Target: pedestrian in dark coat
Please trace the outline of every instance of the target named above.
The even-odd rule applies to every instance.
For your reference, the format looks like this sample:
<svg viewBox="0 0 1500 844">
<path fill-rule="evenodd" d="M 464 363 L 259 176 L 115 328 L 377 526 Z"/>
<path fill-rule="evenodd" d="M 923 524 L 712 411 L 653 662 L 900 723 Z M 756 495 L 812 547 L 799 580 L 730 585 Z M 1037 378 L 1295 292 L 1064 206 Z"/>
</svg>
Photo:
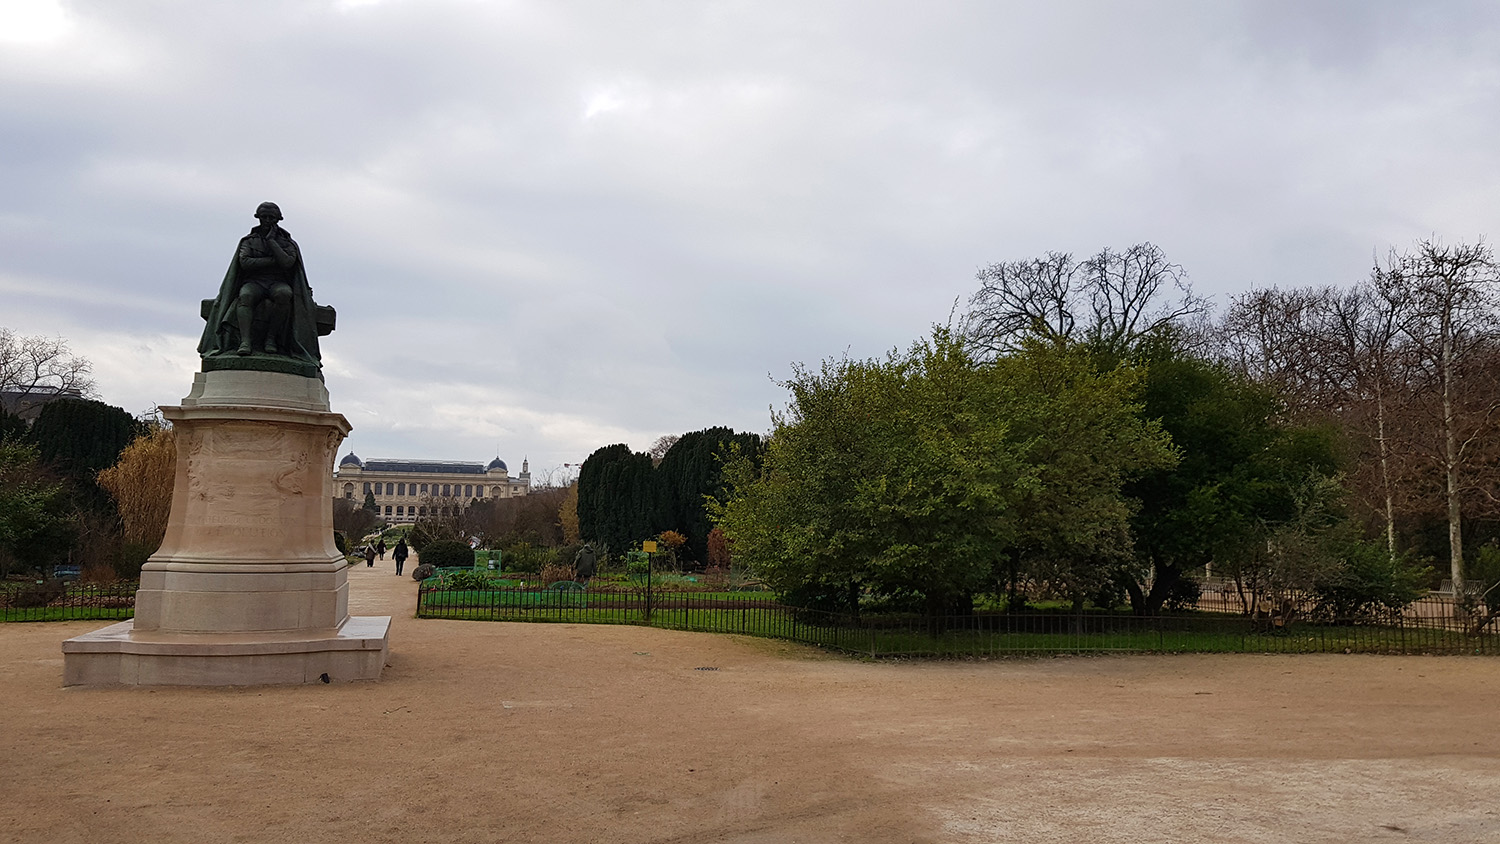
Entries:
<svg viewBox="0 0 1500 844">
<path fill-rule="evenodd" d="M 379 559 L 383 560 L 387 549 L 382 536 L 377 542 L 376 549 Z"/>
<path fill-rule="evenodd" d="M 393 558 L 395 562 L 395 569 L 398 576 L 402 574 L 403 565 L 409 554 L 409 550 L 404 537 L 401 537 L 393 550 Z"/>
<path fill-rule="evenodd" d="M 586 585 L 596 572 L 597 556 L 591 544 L 585 544 L 577 553 L 574 561 L 575 577 Z"/>
<path fill-rule="evenodd" d="M 375 546 L 368 544 L 365 547 L 365 559 L 367 563 L 367 567 L 373 567 L 373 564 L 376 557 L 376 551 Z"/>
</svg>

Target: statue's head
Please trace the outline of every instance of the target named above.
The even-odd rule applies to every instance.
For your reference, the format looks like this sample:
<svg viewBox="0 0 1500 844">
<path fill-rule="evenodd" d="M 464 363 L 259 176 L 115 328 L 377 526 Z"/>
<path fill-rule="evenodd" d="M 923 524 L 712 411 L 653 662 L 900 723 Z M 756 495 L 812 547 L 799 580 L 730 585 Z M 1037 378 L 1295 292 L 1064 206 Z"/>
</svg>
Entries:
<svg viewBox="0 0 1500 844">
<path fill-rule="evenodd" d="M 278 205 L 272 202 L 263 202 L 258 207 L 255 213 L 255 217 L 263 222 L 268 220 L 271 222 L 278 222 L 283 219 Z"/>
</svg>

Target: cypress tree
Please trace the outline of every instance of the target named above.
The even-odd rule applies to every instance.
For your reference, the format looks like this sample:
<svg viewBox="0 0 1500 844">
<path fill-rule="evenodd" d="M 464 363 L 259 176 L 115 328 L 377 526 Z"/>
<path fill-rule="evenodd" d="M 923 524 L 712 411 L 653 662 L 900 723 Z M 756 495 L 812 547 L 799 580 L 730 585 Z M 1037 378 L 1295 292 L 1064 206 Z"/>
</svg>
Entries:
<svg viewBox="0 0 1500 844">
<path fill-rule="evenodd" d="M 621 462 L 628 459 L 631 453 L 629 447 L 623 443 L 599 448 L 586 459 L 580 470 L 578 484 L 578 510 L 580 534 L 585 541 L 598 543 L 616 551 L 623 550 L 623 545 L 617 544 L 615 525 L 620 521 L 615 512 L 619 497 Z"/>
<path fill-rule="evenodd" d="M 139 422 L 122 409 L 89 399 L 60 399 L 46 404 L 28 433 L 29 439 L 37 446 L 41 459 L 69 479 L 81 485 L 93 486 L 97 472 L 115 465 L 122 451 L 144 430 Z"/>
<path fill-rule="evenodd" d="M 712 528 L 705 504 L 705 497 L 723 498 L 722 468 L 724 460 L 734 445 L 753 460 L 758 460 L 762 445 L 759 435 L 752 433 L 736 433 L 732 428 L 718 426 L 684 434 L 665 455 L 656 470 L 659 501 L 658 524 L 660 528 L 677 530 L 688 538 L 684 556 L 700 562 L 707 560 L 707 537 Z"/>
</svg>

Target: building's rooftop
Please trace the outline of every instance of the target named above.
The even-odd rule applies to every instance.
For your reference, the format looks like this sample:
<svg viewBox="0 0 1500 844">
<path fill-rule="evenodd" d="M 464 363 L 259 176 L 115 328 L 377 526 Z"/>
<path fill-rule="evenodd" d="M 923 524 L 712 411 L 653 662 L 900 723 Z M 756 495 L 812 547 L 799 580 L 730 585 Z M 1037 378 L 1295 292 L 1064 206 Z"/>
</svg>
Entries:
<svg viewBox="0 0 1500 844">
<path fill-rule="evenodd" d="M 484 465 L 476 462 L 460 461 L 416 460 L 372 458 L 363 461 L 363 470 L 367 472 L 383 472 L 445 474 L 471 474 L 482 475 L 487 471 Z"/>
<path fill-rule="evenodd" d="M 54 400 L 66 398 L 83 398 L 77 389 L 63 389 L 45 386 L 37 386 L 22 390 L 18 389 L 0 391 L 0 406 L 5 412 L 30 421 L 34 420 L 39 415 L 42 406 Z"/>
</svg>

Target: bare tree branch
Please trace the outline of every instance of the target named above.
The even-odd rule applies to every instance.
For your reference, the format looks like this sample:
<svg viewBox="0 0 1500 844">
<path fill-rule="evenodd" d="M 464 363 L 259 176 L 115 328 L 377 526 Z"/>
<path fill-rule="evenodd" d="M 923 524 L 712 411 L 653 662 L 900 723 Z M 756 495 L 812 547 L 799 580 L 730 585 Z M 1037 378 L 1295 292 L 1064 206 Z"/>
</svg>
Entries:
<svg viewBox="0 0 1500 844">
<path fill-rule="evenodd" d="M 69 394 L 90 397 L 94 394 L 94 383 L 91 377 L 92 365 L 88 360 L 72 355 L 67 343 L 60 338 L 18 335 L 9 328 L 0 327 L 0 392 L 28 395 L 36 393 Z"/>
<path fill-rule="evenodd" d="M 969 300 L 969 309 L 961 323 L 967 343 L 976 355 L 984 359 L 1012 352 L 1028 339 L 1054 343 L 1084 340 L 1119 354 L 1127 351 L 1142 339 L 1207 313 L 1207 301 L 1193 295 L 1183 268 L 1168 261 L 1162 249 L 1146 242 L 1119 252 L 1107 248 L 1080 264 L 1070 254 L 1053 252 L 1036 259 L 992 264 L 976 273 L 981 287 Z"/>
<path fill-rule="evenodd" d="M 983 357 L 991 357 L 1016 350 L 1025 337 L 1039 337 L 1054 343 L 1073 338 L 1076 325 L 1072 311 L 1077 264 L 1070 254 L 1050 252 L 1044 258 L 992 264 L 976 273 L 981 287 L 969 300 L 970 309 L 963 319 L 963 331 L 972 348 Z"/>
</svg>

